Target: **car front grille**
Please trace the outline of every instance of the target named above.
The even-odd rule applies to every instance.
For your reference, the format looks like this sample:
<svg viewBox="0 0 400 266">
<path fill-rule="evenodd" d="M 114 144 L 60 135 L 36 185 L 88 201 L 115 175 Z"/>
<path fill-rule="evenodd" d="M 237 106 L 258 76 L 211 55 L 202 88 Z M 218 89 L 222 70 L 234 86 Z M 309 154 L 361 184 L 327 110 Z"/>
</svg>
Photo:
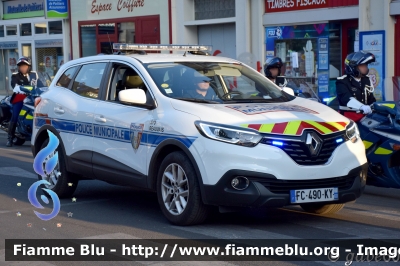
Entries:
<svg viewBox="0 0 400 266">
<path fill-rule="evenodd" d="M 281 149 L 293 159 L 297 164 L 307 166 L 319 165 L 323 165 L 327 163 L 331 157 L 336 148 L 346 141 L 345 135 L 342 131 L 341 133 L 332 135 L 324 136 L 317 134 L 321 142 L 320 144 L 321 146 L 317 154 L 312 154 L 309 147 L 306 143 L 306 136 L 302 136 L 302 138 L 294 139 L 280 140 L 282 146 L 275 146 Z M 274 137 L 264 137 L 261 141 L 262 144 L 273 145 Z M 337 142 L 338 139 L 342 139 L 342 142 Z M 307 131 L 304 135 L 308 134 Z"/>
<path fill-rule="evenodd" d="M 326 179 L 304 180 L 281 180 L 274 178 L 268 178 L 250 177 L 249 180 L 253 182 L 257 182 L 261 184 L 269 190 L 274 193 L 279 194 L 286 194 L 290 193 L 290 190 L 308 189 L 327 188 L 331 188 L 336 187 L 340 190 L 345 190 L 351 188 L 357 176 L 349 176 L 330 178 Z"/>
</svg>

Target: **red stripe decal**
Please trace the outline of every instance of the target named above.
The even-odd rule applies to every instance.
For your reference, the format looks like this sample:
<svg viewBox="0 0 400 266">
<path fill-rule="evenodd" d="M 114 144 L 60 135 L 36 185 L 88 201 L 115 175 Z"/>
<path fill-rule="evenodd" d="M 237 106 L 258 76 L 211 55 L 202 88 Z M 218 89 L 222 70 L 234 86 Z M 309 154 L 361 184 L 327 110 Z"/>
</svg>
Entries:
<svg viewBox="0 0 400 266">
<path fill-rule="evenodd" d="M 307 123 L 308 122 L 303 122 L 307 125 L 307 129 L 314 129 L 320 133 L 320 134 L 324 135 L 324 132 L 323 132 L 317 128 L 312 125 Z"/>
<path fill-rule="evenodd" d="M 344 127 L 348 126 L 347 125 L 347 123 L 343 122 L 336 122 L 339 124 L 343 126 Z"/>
<path fill-rule="evenodd" d="M 258 131 L 260 130 L 261 126 L 261 124 L 252 124 L 247 126 L 249 127 L 248 128 L 254 129 Z"/>
<path fill-rule="evenodd" d="M 327 128 L 333 132 L 338 132 L 339 130 L 335 127 L 325 122 L 318 122 L 318 123 Z"/>
<path fill-rule="evenodd" d="M 278 134 L 283 134 L 285 130 L 288 123 L 286 122 L 282 123 L 276 123 L 273 128 L 271 133 Z"/>
<path fill-rule="evenodd" d="M 303 121 L 300 123 L 300 125 L 296 133 L 296 135 L 301 135 L 304 130 L 308 128 L 308 124 Z"/>
</svg>

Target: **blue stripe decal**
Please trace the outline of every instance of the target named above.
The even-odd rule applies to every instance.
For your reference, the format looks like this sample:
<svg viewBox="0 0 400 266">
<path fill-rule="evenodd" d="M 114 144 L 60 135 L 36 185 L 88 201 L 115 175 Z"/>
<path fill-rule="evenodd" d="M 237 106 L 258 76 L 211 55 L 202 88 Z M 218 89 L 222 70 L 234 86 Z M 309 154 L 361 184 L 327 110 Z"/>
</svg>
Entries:
<svg viewBox="0 0 400 266">
<path fill-rule="evenodd" d="M 83 136 L 89 136 L 101 139 L 106 139 L 126 143 L 131 143 L 131 135 L 130 128 L 125 128 L 106 126 L 96 124 L 84 123 L 75 121 L 67 120 L 55 119 L 51 119 L 51 124 L 57 131 L 66 133 L 70 133 Z M 141 146 L 157 147 L 160 143 L 166 140 L 171 139 L 177 140 L 184 144 L 189 149 L 193 143 L 198 137 L 164 133 L 155 133 L 148 131 L 144 131 L 142 135 L 141 142 Z M 38 128 L 46 124 L 46 120 L 51 118 L 41 118 L 35 117 L 35 124 Z"/>
</svg>

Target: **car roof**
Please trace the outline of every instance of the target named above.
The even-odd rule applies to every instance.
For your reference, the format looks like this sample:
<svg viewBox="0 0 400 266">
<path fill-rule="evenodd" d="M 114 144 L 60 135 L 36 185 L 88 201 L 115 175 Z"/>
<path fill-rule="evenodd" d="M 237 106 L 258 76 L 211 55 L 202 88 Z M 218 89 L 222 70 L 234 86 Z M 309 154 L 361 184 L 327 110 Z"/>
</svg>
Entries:
<svg viewBox="0 0 400 266">
<path fill-rule="evenodd" d="M 201 62 L 236 63 L 240 63 L 239 61 L 229 58 L 213 56 L 208 56 L 187 54 L 185 57 L 184 54 L 163 54 L 157 53 L 152 54 L 150 53 L 145 55 L 136 54 L 122 55 L 99 55 L 86 57 L 70 61 L 67 63 L 73 64 L 86 63 L 91 61 L 108 60 L 119 60 L 123 57 L 127 57 L 135 59 L 145 64 L 150 63 L 178 62 Z"/>
</svg>

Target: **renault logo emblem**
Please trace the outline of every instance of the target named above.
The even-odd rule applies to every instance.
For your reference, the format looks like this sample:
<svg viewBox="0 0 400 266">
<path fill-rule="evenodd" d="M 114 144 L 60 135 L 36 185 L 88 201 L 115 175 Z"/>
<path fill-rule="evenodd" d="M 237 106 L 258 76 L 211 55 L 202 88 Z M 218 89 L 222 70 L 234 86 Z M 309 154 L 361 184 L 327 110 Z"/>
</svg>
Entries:
<svg viewBox="0 0 400 266">
<path fill-rule="evenodd" d="M 319 153 L 321 149 L 322 145 L 322 141 L 316 133 L 312 132 L 307 134 L 306 144 L 312 156 L 317 156 Z"/>
</svg>

